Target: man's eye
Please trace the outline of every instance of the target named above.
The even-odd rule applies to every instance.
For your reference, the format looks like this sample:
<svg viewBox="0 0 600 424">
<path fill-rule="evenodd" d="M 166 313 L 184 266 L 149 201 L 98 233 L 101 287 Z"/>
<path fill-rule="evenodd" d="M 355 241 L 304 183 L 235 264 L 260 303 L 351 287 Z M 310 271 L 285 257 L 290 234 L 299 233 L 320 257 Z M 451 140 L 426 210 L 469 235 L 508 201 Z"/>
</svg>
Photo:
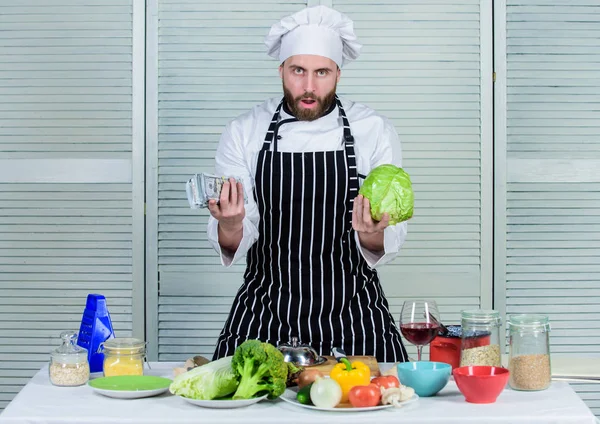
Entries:
<svg viewBox="0 0 600 424">
<path fill-rule="evenodd" d="M 300 68 L 295 68 L 294 71 L 294 73 L 299 75 L 303 73 L 303 70 Z"/>
<path fill-rule="evenodd" d="M 323 70 L 321 70 L 317 72 L 318 76 L 325 76 L 327 75 L 327 71 Z"/>
</svg>

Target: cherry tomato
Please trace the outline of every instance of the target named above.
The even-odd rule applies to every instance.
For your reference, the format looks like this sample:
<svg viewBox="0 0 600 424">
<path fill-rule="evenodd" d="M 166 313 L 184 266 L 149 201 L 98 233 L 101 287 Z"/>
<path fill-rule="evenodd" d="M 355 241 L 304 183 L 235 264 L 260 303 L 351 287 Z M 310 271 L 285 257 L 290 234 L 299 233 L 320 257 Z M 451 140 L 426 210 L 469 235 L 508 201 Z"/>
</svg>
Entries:
<svg viewBox="0 0 600 424">
<path fill-rule="evenodd" d="M 354 407 L 370 407 L 375 406 L 379 404 L 381 398 L 381 394 L 380 390 L 378 386 L 374 384 L 370 384 L 365 386 L 355 386 L 351 388 L 348 395 L 350 404 Z"/>
<path fill-rule="evenodd" d="M 394 376 L 381 376 L 375 378 L 371 380 L 371 384 L 374 384 L 380 387 L 387 388 L 397 388 L 400 386 L 398 378 Z"/>
</svg>

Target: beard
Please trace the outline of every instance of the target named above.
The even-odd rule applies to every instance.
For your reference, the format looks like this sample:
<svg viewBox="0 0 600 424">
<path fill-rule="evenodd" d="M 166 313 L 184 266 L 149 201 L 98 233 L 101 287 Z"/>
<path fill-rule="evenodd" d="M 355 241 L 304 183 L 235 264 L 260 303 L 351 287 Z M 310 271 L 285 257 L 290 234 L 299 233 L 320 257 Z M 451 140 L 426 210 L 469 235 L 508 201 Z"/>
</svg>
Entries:
<svg viewBox="0 0 600 424">
<path fill-rule="evenodd" d="M 337 83 L 332 90 L 323 97 L 319 97 L 310 92 L 300 96 L 294 97 L 290 91 L 286 88 L 284 83 L 283 88 L 285 100 L 293 115 L 300 121 L 312 121 L 324 116 L 335 100 L 336 90 Z M 305 108 L 300 105 L 301 101 L 306 99 L 311 99 L 317 101 L 317 106 L 310 109 Z"/>
</svg>

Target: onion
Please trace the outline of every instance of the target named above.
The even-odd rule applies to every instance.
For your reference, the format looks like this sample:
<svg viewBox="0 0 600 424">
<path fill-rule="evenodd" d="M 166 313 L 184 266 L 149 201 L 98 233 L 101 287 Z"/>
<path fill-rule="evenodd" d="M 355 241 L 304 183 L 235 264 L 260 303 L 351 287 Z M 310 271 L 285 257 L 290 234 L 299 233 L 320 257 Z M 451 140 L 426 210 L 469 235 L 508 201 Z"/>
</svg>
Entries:
<svg viewBox="0 0 600 424">
<path fill-rule="evenodd" d="M 320 378 L 318 376 L 312 385 L 310 391 L 310 399 L 315 406 L 321 408 L 334 408 L 339 404 L 342 398 L 342 390 L 340 385 L 335 380 L 328 378 Z"/>
<path fill-rule="evenodd" d="M 306 369 L 299 375 L 298 380 L 298 386 L 300 389 L 315 381 L 316 378 L 320 377 L 324 377 L 323 373 L 317 369 Z"/>
</svg>

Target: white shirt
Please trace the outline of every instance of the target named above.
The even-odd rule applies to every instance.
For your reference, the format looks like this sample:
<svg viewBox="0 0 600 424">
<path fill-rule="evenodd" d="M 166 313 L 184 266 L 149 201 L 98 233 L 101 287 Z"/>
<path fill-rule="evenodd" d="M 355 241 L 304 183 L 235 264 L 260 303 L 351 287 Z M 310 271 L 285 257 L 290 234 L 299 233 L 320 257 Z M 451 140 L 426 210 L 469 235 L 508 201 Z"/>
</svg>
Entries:
<svg viewBox="0 0 600 424">
<path fill-rule="evenodd" d="M 245 192 L 248 202 L 245 206 L 246 215 L 243 221 L 243 237 L 237 250 L 232 257 L 227 251 L 222 250 L 218 242 L 218 221 L 210 215 L 207 227 L 208 239 L 213 247 L 221 256 L 221 263 L 228 268 L 243 257 L 258 238 L 259 213 L 253 197 L 253 192 L 258 155 L 263 145 L 265 136 L 271 120 L 282 97 L 270 99 L 230 122 L 221 136 L 215 159 L 215 175 L 242 178 Z M 366 176 L 376 166 L 387 163 L 401 167 L 401 147 L 397 132 L 389 120 L 366 106 L 341 99 L 354 139 L 358 173 Z M 281 136 L 277 143 L 277 150 L 283 152 L 299 152 L 344 150 L 343 125 L 337 105 L 330 113 L 314 121 L 299 121 L 283 124 L 277 133 Z M 407 232 L 407 222 L 402 222 L 384 229 L 384 253 L 376 253 L 362 247 L 356 232 L 355 237 L 362 255 L 370 267 L 374 268 L 389 262 L 397 256 L 405 240 Z M 280 120 L 291 118 L 282 108 Z M 359 178 L 359 184 L 364 180 Z"/>
</svg>

